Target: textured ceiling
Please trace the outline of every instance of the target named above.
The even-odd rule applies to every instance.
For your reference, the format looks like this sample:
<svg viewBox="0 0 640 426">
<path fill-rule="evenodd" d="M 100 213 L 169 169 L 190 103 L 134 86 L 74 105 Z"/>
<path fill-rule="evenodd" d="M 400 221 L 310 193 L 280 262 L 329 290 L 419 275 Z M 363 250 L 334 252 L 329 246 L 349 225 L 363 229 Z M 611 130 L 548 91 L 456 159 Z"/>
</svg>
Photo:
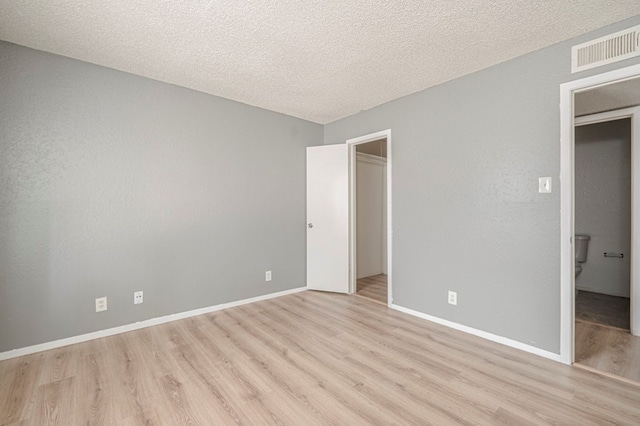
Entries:
<svg viewBox="0 0 640 426">
<path fill-rule="evenodd" d="M 179 85 L 323 124 L 572 37 L 640 13 L 640 1 L 636 0 L 395 0 L 305 0 L 10 0 L 0 2 L 0 39 Z"/>
</svg>

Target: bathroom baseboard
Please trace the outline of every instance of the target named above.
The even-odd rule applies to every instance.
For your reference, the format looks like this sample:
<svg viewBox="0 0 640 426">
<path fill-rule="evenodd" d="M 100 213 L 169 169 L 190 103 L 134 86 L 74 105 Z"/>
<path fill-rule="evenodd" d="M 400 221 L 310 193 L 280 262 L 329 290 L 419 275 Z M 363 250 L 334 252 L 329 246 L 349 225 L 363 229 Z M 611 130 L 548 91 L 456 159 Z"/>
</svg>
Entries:
<svg viewBox="0 0 640 426">
<path fill-rule="evenodd" d="M 601 294 L 603 294 L 611 296 L 628 298 L 631 296 L 628 294 L 624 295 L 626 294 L 606 293 L 603 292 L 599 289 L 594 289 L 586 287 L 580 287 L 576 286 L 577 291 L 583 291 Z"/>
</svg>

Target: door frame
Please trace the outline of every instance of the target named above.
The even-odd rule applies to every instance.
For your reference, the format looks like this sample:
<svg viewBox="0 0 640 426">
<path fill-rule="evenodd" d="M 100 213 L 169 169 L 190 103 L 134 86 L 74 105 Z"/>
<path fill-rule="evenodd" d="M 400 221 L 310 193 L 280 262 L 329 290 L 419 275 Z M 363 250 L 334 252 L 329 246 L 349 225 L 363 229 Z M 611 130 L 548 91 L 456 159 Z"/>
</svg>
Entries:
<svg viewBox="0 0 640 426">
<path fill-rule="evenodd" d="M 352 294 L 356 292 L 357 278 L 357 261 L 356 210 L 356 146 L 362 144 L 375 141 L 382 139 L 386 139 L 387 148 L 386 191 L 387 243 L 387 305 L 391 306 L 393 300 L 392 295 L 392 168 L 391 129 L 387 129 L 347 140 L 346 143 L 349 147 L 349 183 L 350 187 L 349 194 L 349 229 L 350 236 L 349 253 L 350 260 L 349 283 L 349 293 Z"/>
<path fill-rule="evenodd" d="M 580 92 L 638 77 L 640 77 L 640 64 L 639 64 L 561 84 L 560 89 L 560 204 L 561 295 L 560 361 L 566 364 L 573 364 L 575 357 L 575 259 L 573 238 L 575 231 L 574 175 L 575 165 L 575 125 L 577 121 L 574 117 L 574 94 Z M 640 229 L 640 220 L 636 220 L 635 215 L 640 213 L 640 197 L 634 197 L 634 191 L 640 188 L 640 173 L 634 173 L 640 152 L 633 147 L 633 142 L 640 134 L 640 120 L 633 119 L 634 113 L 632 119 L 632 206 L 631 279 L 630 286 L 632 305 L 635 298 L 640 297 L 640 283 L 636 283 L 640 278 L 640 274 L 634 274 L 634 264 L 640 265 L 640 238 L 634 238 L 635 229 Z M 640 332 L 632 321 L 631 327 L 634 334 Z M 633 316 L 631 320 L 640 323 L 640 316 Z"/>
</svg>

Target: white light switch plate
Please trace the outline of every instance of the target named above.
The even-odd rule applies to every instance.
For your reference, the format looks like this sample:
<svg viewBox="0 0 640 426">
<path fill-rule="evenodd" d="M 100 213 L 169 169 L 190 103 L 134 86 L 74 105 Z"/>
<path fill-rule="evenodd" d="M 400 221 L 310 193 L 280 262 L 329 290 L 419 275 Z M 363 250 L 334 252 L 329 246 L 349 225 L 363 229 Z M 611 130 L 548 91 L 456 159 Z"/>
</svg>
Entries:
<svg viewBox="0 0 640 426">
<path fill-rule="evenodd" d="M 552 191 L 552 178 L 550 177 L 540 177 L 539 180 L 539 193 L 551 193 Z"/>
</svg>

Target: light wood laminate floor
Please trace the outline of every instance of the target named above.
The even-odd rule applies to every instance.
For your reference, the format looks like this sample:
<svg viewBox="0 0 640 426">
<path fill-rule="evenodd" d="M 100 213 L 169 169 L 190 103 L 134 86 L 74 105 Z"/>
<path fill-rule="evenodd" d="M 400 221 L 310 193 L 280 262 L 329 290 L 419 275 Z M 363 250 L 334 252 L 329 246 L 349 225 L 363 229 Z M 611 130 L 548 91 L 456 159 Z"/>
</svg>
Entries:
<svg viewBox="0 0 640 426">
<path fill-rule="evenodd" d="M 606 373 L 636 382 L 640 385 L 640 337 L 634 336 L 627 331 L 583 321 L 577 320 L 575 331 L 575 362 Z"/>
<path fill-rule="evenodd" d="M 486 425 L 562 424 L 567 425 L 640 425 L 640 388 L 522 352 L 395 311 L 361 297 L 307 291 L 288 296 L 229 309 L 106 338 L 0 362 L 0 424 L 43 425 L 109 424 L 218 425 L 234 424 L 343 425 L 381 424 Z"/>
<path fill-rule="evenodd" d="M 357 280 L 357 287 L 356 294 L 360 296 L 368 298 L 386 305 L 388 301 L 387 292 L 388 282 L 386 273 L 362 278 Z"/>
</svg>

